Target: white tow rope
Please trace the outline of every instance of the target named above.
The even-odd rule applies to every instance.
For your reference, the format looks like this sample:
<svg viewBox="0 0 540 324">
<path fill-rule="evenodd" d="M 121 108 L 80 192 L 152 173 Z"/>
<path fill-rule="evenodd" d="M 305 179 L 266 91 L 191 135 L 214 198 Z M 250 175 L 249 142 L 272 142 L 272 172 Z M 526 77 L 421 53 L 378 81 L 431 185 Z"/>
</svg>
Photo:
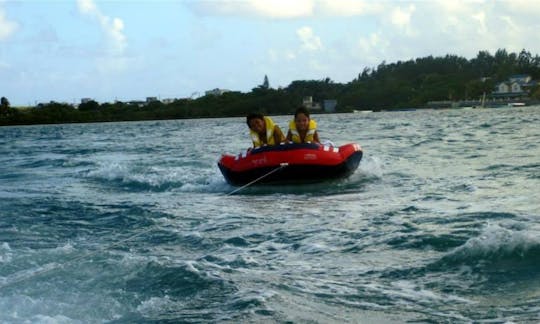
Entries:
<svg viewBox="0 0 540 324">
<path fill-rule="evenodd" d="M 227 196 L 231 195 L 239 191 L 244 189 L 253 184 L 270 175 L 288 166 L 288 163 L 280 163 L 280 167 L 276 168 L 256 179 L 248 183 L 243 186 L 236 189 L 226 195 Z"/>
</svg>

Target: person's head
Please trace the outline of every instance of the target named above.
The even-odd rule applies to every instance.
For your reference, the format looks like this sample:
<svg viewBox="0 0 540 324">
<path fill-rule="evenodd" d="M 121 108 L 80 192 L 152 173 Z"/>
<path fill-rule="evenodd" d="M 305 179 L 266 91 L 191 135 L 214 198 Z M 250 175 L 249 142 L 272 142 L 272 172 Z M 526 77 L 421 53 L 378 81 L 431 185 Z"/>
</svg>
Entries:
<svg viewBox="0 0 540 324">
<path fill-rule="evenodd" d="M 305 107 L 301 107 L 296 110 L 294 117 L 294 119 L 296 126 L 297 130 L 308 130 L 309 127 L 310 117 L 309 111 Z"/>
<path fill-rule="evenodd" d="M 266 126 L 263 115 L 259 113 L 250 113 L 246 118 L 246 122 L 249 128 L 254 131 L 258 133 L 261 133 L 265 131 Z"/>
</svg>

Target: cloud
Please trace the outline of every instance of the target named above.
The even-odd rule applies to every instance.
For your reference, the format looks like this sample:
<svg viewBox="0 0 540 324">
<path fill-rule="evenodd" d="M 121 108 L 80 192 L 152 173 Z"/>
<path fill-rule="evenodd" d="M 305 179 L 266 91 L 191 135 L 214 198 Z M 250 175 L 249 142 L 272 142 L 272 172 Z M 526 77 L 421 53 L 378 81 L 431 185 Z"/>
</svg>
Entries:
<svg viewBox="0 0 540 324">
<path fill-rule="evenodd" d="M 310 27 L 303 27 L 299 29 L 296 32 L 302 44 L 302 49 L 308 51 L 317 51 L 322 49 L 323 47 L 320 37 L 319 37 L 315 35 Z"/>
<path fill-rule="evenodd" d="M 376 64 L 382 60 L 388 59 L 388 50 L 390 47 L 390 41 L 383 36 L 380 32 L 375 32 L 366 36 L 360 37 L 358 41 L 358 54 L 363 58 L 366 63 Z"/>
<path fill-rule="evenodd" d="M 467 57 L 474 57 L 480 50 L 487 50 L 493 53 L 498 49 L 504 48 L 512 52 L 518 52 L 523 48 L 535 52 L 540 51 L 540 46 L 536 41 L 540 24 L 537 18 L 540 13 L 540 1 L 499 1 L 467 0 L 441 1 L 390 1 L 382 2 L 387 6 L 386 11 L 374 14 L 369 17 L 373 22 L 374 30 L 360 31 L 357 36 L 360 52 L 367 57 L 379 57 L 379 62 L 384 60 L 388 62 L 430 55 L 454 54 Z M 396 33 L 396 28 L 406 32 Z"/>
<path fill-rule="evenodd" d="M 320 15 L 331 16 L 345 17 L 352 16 L 356 16 L 376 14 L 381 13 L 385 11 L 385 7 L 384 3 L 375 1 L 353 0 L 320 0 L 313 3 L 317 6 L 316 10 Z"/>
<path fill-rule="evenodd" d="M 93 0 L 77 0 L 77 3 L 79 10 L 82 14 L 87 15 L 97 20 L 105 34 L 108 41 L 108 49 L 112 55 L 122 55 L 127 45 L 127 39 L 123 32 L 124 28 L 124 24 L 122 20 L 118 18 L 112 18 L 103 14 L 96 5 Z"/>
<path fill-rule="evenodd" d="M 293 1 L 287 0 L 275 0 L 271 1 L 263 0 L 248 0 L 244 1 L 232 0 L 225 0 L 221 1 L 197 1 L 186 3 L 189 8 L 198 14 L 202 15 L 225 16 L 265 17 L 264 18 L 284 19 L 304 17 L 312 15 L 314 7 L 314 1 L 310 0 L 297 0 Z"/>
<path fill-rule="evenodd" d="M 287 18 L 304 17 L 312 14 L 313 10 L 313 2 L 309 0 L 297 0 L 293 1 L 287 0 L 276 0 L 272 1 L 262 0 L 251 0 L 249 2 L 255 10 L 255 12 L 264 16 L 275 18 Z"/>
<path fill-rule="evenodd" d="M 205 0 L 201 1 L 186 2 L 186 6 L 199 15 L 224 16 L 239 16 L 251 18 L 284 19 L 290 19 L 311 17 L 318 16 L 332 16 L 345 17 L 374 14 L 384 12 L 386 7 L 384 2 L 361 0 L 271 0 L 228 0 L 216 1 Z"/>
<path fill-rule="evenodd" d="M 432 0 L 428 1 L 408 0 L 311 0 L 289 1 L 233 0 L 214 1 L 210 0 L 187 2 L 189 8 L 200 15 L 231 16 L 247 19 L 278 19 L 306 24 L 306 20 L 315 29 L 328 18 L 330 27 L 336 18 L 351 26 L 347 30 L 334 33 L 324 29 L 320 35 L 316 35 L 311 27 L 295 28 L 296 35 L 300 42 L 300 48 L 290 48 L 290 44 L 282 47 L 272 42 L 272 49 L 269 53 L 269 61 L 293 64 L 314 59 L 326 62 L 330 60 L 329 54 L 332 61 L 347 62 L 351 65 L 368 65 L 375 66 L 384 60 L 388 62 L 411 59 L 424 56 L 454 54 L 467 57 L 474 57 L 480 50 L 487 50 L 493 53 L 498 49 L 505 48 L 509 51 L 518 52 L 524 48 L 532 52 L 540 52 L 540 43 L 536 42 L 539 28 L 540 1 L 520 0 L 493 1 L 489 0 Z"/>
<path fill-rule="evenodd" d="M 14 22 L 7 19 L 3 9 L 1 7 L 0 10 L 0 41 L 4 40 L 11 36 L 17 29 L 18 28 L 18 24 Z"/>
<path fill-rule="evenodd" d="M 501 2 L 501 5 L 505 6 L 509 11 L 526 15 L 534 16 L 536 19 L 540 13 L 540 1 L 520 0 L 513 0 L 511 1 L 507 1 Z"/>
<path fill-rule="evenodd" d="M 1 61 L 0 62 L 0 70 L 6 70 L 10 68 L 11 67 L 8 63 Z"/>
<path fill-rule="evenodd" d="M 312 54 L 319 53 L 324 49 L 322 42 L 319 36 L 315 35 L 311 27 L 305 26 L 296 30 L 296 35 L 301 43 L 299 47 L 292 49 L 279 49 L 272 48 L 267 51 L 267 56 L 270 62 L 274 63 L 295 61 L 297 62 L 304 59 L 306 55 L 311 56 L 311 60 L 313 58 Z"/>
<path fill-rule="evenodd" d="M 485 13 L 482 11 L 472 16 L 472 18 L 478 22 L 479 26 L 479 32 L 481 32 L 483 34 L 487 34 L 486 17 Z"/>
<path fill-rule="evenodd" d="M 415 10 L 415 6 L 411 4 L 407 9 L 403 9 L 400 7 L 398 7 L 392 10 L 391 15 L 391 20 L 392 24 L 401 28 L 408 28 L 410 25 L 411 21 L 411 17 Z"/>
</svg>

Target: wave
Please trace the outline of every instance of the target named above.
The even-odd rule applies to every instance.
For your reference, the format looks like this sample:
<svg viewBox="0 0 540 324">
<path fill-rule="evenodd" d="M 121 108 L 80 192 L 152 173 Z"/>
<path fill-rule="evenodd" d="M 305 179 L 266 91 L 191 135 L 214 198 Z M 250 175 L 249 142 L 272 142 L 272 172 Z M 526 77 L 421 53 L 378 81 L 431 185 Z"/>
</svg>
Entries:
<svg viewBox="0 0 540 324">
<path fill-rule="evenodd" d="M 214 170 L 206 168 L 195 168 L 191 166 L 166 167 L 152 166 L 139 166 L 126 163 L 112 162 L 107 163 L 101 163 L 95 170 L 85 171 L 82 177 L 93 180 L 101 185 L 105 188 L 116 190 L 140 192 L 141 191 L 150 191 L 161 192 L 165 191 L 196 192 L 220 191 L 226 187 L 224 181 L 216 181 L 218 169 Z"/>
<path fill-rule="evenodd" d="M 459 276 L 463 271 L 485 276 L 493 276 L 502 281 L 530 279 L 532 273 L 540 278 L 540 274 L 535 269 L 540 267 L 540 238 L 536 236 L 537 230 L 531 229 L 526 220 L 519 220 L 511 219 L 503 213 L 495 214 L 501 216 L 497 221 L 493 220 L 483 227 L 447 234 L 433 235 L 416 235 L 412 234 L 396 237 L 386 242 L 394 248 L 403 249 L 431 250 L 434 254 L 426 264 L 398 269 L 390 269 L 385 272 L 385 276 L 395 278 L 424 277 L 426 273 L 455 274 Z M 469 215 L 455 219 L 459 223 L 465 223 L 467 227 L 476 226 L 469 224 L 474 219 Z"/>
<path fill-rule="evenodd" d="M 361 162 L 359 168 L 356 172 L 365 176 L 365 177 L 377 179 L 381 179 L 383 176 L 382 164 L 380 160 L 377 156 L 364 156 L 364 158 Z"/>
<path fill-rule="evenodd" d="M 507 220 L 505 221 L 513 220 L 517 221 L 518 217 L 515 213 L 501 212 L 471 212 L 469 213 L 461 213 L 453 217 L 442 217 L 438 219 L 434 220 L 437 224 L 456 224 L 460 223 L 465 224 L 469 227 L 473 227 L 476 229 L 475 223 L 486 220 L 488 221 L 499 220 Z"/>
<path fill-rule="evenodd" d="M 181 264 L 175 265 L 162 264 L 158 262 L 152 261 L 147 264 L 136 272 L 132 274 L 130 279 L 125 282 L 125 290 L 134 292 L 143 291 L 148 295 L 153 296 L 162 296 L 167 295 L 182 298 L 187 298 L 198 293 L 200 291 L 211 289 L 230 291 L 227 282 L 215 272 L 210 272 L 197 262 L 193 261 L 186 261 Z"/>
<path fill-rule="evenodd" d="M 10 246 L 7 242 L 3 242 L 0 246 L 0 264 L 6 264 L 10 262 L 11 262 L 13 256 L 13 252 Z"/>
<path fill-rule="evenodd" d="M 432 235 L 414 235 L 405 235 L 390 239 L 387 244 L 395 248 L 404 249 L 417 249 L 419 250 L 432 249 L 436 251 L 444 251 L 461 246 L 466 239 L 460 236 L 454 234 Z"/>
<path fill-rule="evenodd" d="M 237 318 L 254 311 L 264 315 L 270 315 L 271 311 L 265 305 L 268 298 L 272 296 L 271 292 L 264 290 L 246 290 L 228 275 L 226 280 L 223 271 L 230 273 L 231 269 L 224 268 L 206 260 L 202 259 L 198 261 L 184 261 L 178 264 L 163 264 L 156 262 L 150 262 L 131 275 L 125 283 L 125 290 L 136 294 L 144 290 L 144 298 L 136 309 L 136 313 L 132 313 L 130 318 L 125 317 L 121 320 L 147 321 L 151 320 L 162 321 L 182 319 L 184 321 L 208 321 L 215 322 Z"/>
<path fill-rule="evenodd" d="M 540 238 L 532 231 L 526 228 L 525 224 L 514 222 L 509 223 L 490 223 L 481 231 L 479 235 L 466 241 L 463 245 L 457 247 L 446 254 L 439 260 L 429 266 L 429 270 L 442 270 L 455 267 L 468 266 L 473 268 L 483 273 L 502 273 L 506 274 L 511 273 L 517 275 L 529 275 L 531 270 L 535 269 L 540 266 Z M 531 273 L 538 273 L 534 271 Z"/>
</svg>

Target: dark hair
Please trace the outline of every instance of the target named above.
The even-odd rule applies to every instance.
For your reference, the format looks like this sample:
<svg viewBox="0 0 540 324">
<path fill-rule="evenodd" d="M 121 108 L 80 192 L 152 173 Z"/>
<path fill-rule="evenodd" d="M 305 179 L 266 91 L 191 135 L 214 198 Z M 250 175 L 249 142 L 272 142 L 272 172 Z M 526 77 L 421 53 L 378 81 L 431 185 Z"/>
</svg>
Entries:
<svg viewBox="0 0 540 324">
<path fill-rule="evenodd" d="M 246 122 L 249 128 L 249 122 L 253 119 L 259 119 L 264 120 L 264 116 L 262 114 L 258 113 L 249 113 L 246 118 Z"/>
<path fill-rule="evenodd" d="M 294 117 L 296 118 L 298 115 L 299 114 L 303 114 L 307 116 L 309 118 L 310 118 L 310 114 L 307 108 L 306 108 L 302 106 L 303 107 L 300 107 L 296 109 Z"/>
</svg>

